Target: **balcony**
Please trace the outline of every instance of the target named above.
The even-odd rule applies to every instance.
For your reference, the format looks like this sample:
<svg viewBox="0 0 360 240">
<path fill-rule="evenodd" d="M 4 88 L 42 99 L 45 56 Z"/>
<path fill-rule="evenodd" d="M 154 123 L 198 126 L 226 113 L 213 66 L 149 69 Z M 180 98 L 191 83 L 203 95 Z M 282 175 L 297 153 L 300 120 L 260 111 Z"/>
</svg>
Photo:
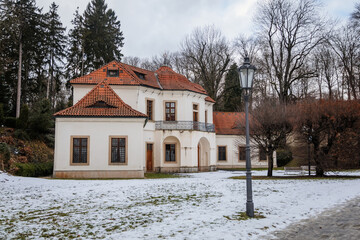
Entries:
<svg viewBox="0 0 360 240">
<path fill-rule="evenodd" d="M 207 132 L 215 132 L 215 128 L 214 124 L 210 123 L 199 122 L 191 121 L 156 121 L 155 124 L 155 129 L 158 130 L 191 130 Z"/>
</svg>

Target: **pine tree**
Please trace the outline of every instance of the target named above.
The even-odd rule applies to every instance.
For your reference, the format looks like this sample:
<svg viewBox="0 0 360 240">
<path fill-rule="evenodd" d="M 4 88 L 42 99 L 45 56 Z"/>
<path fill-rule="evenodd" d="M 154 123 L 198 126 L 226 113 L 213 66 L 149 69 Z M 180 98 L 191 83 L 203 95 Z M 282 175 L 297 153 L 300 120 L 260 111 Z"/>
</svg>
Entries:
<svg viewBox="0 0 360 240">
<path fill-rule="evenodd" d="M 225 78 L 224 102 L 224 106 L 223 110 L 226 111 L 240 111 L 240 107 L 242 100 L 241 89 L 239 83 L 239 76 L 237 66 L 235 62 L 234 64 L 232 64 Z"/>
<path fill-rule="evenodd" d="M 115 59 L 116 60 L 120 61 L 122 56 L 121 51 L 124 39 L 122 31 L 120 29 L 121 24 L 117 19 L 117 17 L 112 9 L 107 9 L 107 4 L 105 4 L 105 0 L 92 0 L 88 5 L 84 13 L 84 21 L 82 37 L 83 37 L 84 54 L 86 58 L 84 66 L 84 73 L 91 71 L 98 68 L 102 65 Z"/>
<path fill-rule="evenodd" d="M 35 4 L 35 0 L 5 0 L 1 2 L 1 27 L 0 48 L 4 48 L 1 54 L 1 60 L 5 60 L 0 66 L 2 69 L 0 72 L 2 75 L 1 80 L 4 81 L 1 85 L 2 88 L 7 88 L 12 101 L 4 103 L 9 105 L 13 108 L 16 102 L 16 117 L 19 117 L 20 113 L 20 105 L 21 101 L 27 100 L 30 93 L 32 83 L 30 76 L 32 76 L 31 72 L 34 68 L 34 57 L 39 49 L 38 39 L 43 38 L 39 25 L 42 21 L 42 17 L 40 9 Z M 15 79 L 17 79 L 17 84 L 15 83 Z"/>
<path fill-rule="evenodd" d="M 66 70 L 66 75 L 65 75 L 67 79 L 71 79 L 76 78 L 83 75 L 84 51 L 83 44 L 83 37 L 82 33 L 83 29 L 83 17 L 79 13 L 78 8 L 74 15 L 74 19 L 72 20 L 73 28 L 69 30 L 68 45 L 69 49 L 68 50 Z"/>
<path fill-rule="evenodd" d="M 61 83 L 60 79 L 63 74 L 63 70 L 62 66 L 64 65 L 63 59 L 65 59 L 66 55 L 66 39 L 65 32 L 66 28 L 64 28 L 60 20 L 60 18 L 57 12 L 58 6 L 53 2 L 50 6 L 50 10 L 45 16 L 45 20 L 47 33 L 46 42 L 46 51 L 47 53 L 46 62 L 48 66 L 48 77 L 46 94 L 46 98 L 51 100 L 50 101 L 53 107 L 55 103 L 55 94 L 59 91 L 59 87 Z"/>
</svg>

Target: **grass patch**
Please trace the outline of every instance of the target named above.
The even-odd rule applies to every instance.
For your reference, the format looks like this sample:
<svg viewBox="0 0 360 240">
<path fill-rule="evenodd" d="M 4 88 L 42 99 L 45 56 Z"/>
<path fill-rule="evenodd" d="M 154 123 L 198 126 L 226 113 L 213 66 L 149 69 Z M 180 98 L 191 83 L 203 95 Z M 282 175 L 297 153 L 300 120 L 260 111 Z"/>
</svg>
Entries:
<svg viewBox="0 0 360 240">
<path fill-rule="evenodd" d="M 171 178 L 180 178 L 185 176 L 181 176 L 177 174 L 165 173 L 146 173 L 144 175 L 146 180 L 147 179 L 154 179 Z"/>
<path fill-rule="evenodd" d="M 255 180 L 322 180 L 326 179 L 337 180 L 343 180 L 360 179 L 360 176 L 326 176 L 322 177 L 310 176 L 274 176 L 270 177 L 266 176 L 252 176 L 252 179 Z M 235 177 L 231 177 L 228 179 L 245 180 L 246 180 L 246 176 L 233 176 Z"/>
<path fill-rule="evenodd" d="M 246 171 L 246 168 L 217 168 L 217 170 L 230 171 Z M 253 170 L 256 171 L 267 170 L 267 166 L 266 168 L 251 168 L 252 172 Z M 273 170 L 284 170 L 284 167 L 276 167 L 278 168 L 273 168 Z"/>
<path fill-rule="evenodd" d="M 230 220 L 234 220 L 241 221 L 251 219 L 262 219 L 266 217 L 260 213 L 256 211 L 254 213 L 254 217 L 252 218 L 248 216 L 247 216 L 246 212 L 238 212 L 235 214 L 231 216 L 223 216 L 227 219 Z"/>
</svg>

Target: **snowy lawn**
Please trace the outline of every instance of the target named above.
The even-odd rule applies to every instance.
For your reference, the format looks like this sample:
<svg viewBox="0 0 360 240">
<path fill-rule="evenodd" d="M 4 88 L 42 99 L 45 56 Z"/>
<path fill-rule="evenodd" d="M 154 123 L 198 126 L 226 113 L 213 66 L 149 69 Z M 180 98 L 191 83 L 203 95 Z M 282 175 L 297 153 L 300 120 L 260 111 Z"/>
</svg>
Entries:
<svg viewBox="0 0 360 240">
<path fill-rule="evenodd" d="M 266 218 L 240 221 L 234 219 L 238 213 L 245 211 L 246 194 L 245 180 L 235 180 L 228 177 L 244 175 L 244 172 L 221 171 L 217 172 L 186 174 L 191 177 L 183 178 L 131 180 L 58 180 L 14 177 L 0 172 L 0 239 L 22 238 L 27 239 L 67 239 L 71 238 L 84 239 L 198 239 L 256 239 L 271 232 L 285 227 L 291 223 L 314 215 L 354 197 L 360 197 L 360 179 L 282 180 L 254 180 L 253 185 L 255 209 Z M 254 171 L 254 175 L 265 175 L 267 171 Z M 360 175 L 358 171 L 346 173 L 350 175 Z M 281 176 L 284 171 L 275 171 L 275 175 Z"/>
</svg>

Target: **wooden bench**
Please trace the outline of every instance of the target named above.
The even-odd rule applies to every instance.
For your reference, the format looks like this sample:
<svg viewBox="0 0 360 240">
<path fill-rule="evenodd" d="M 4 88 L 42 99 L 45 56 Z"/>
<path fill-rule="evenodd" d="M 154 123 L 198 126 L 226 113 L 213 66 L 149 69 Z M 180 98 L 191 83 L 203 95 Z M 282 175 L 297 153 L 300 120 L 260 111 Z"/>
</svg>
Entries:
<svg viewBox="0 0 360 240">
<path fill-rule="evenodd" d="M 287 175 L 298 174 L 302 174 L 303 170 L 301 167 L 284 167 L 284 174 Z"/>
<path fill-rule="evenodd" d="M 284 174 L 286 175 L 290 175 L 294 174 L 299 175 L 307 175 L 308 173 L 308 166 L 303 166 L 299 167 L 284 167 Z M 310 174 L 315 174 L 316 170 L 316 166 L 310 166 Z"/>
<path fill-rule="evenodd" d="M 309 170 L 309 166 L 304 166 L 306 165 L 302 166 L 301 167 L 304 175 L 307 175 Z M 310 166 L 310 174 L 316 174 L 316 166 Z"/>
</svg>

